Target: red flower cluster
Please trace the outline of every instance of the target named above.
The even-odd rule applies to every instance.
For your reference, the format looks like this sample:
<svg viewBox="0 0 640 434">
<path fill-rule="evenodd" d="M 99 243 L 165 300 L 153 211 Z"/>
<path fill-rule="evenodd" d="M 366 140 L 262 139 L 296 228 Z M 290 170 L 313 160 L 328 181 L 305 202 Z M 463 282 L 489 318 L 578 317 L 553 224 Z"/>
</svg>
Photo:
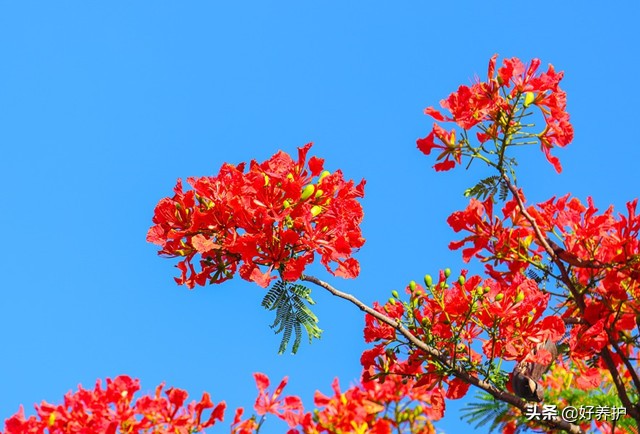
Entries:
<svg viewBox="0 0 640 434">
<path fill-rule="evenodd" d="M 431 106 L 425 109 L 425 113 L 440 122 L 454 122 L 465 131 L 457 141 L 455 128 L 448 132 L 436 123 L 428 136 L 417 141 L 418 148 L 428 156 L 433 149 L 441 150 L 434 168 L 438 171 L 449 170 L 461 162 L 462 155 L 476 156 L 481 148 L 472 148 L 467 141 L 466 131 L 476 126 L 481 130 L 476 134 L 481 145 L 491 139 L 501 146 L 508 146 L 513 136 L 523 128 L 520 122 L 526 111 L 532 105 L 538 107 L 544 119 L 546 126 L 542 132 L 535 134 L 548 161 L 560 172 L 561 166 L 558 159 L 549 153 L 554 146 L 563 147 L 573 140 L 573 129 L 566 111 L 566 94 L 558 87 L 564 73 L 556 73 L 551 64 L 546 72 L 538 73 L 540 59 L 533 59 L 529 66 L 525 66 L 518 58 L 506 59 L 496 73 L 496 64 L 497 54 L 490 59 L 487 81 L 478 81 L 471 86 L 461 86 L 446 99 L 441 101 L 441 106 L 452 114 L 450 118 Z"/>
<path fill-rule="evenodd" d="M 616 339 L 622 333 L 633 332 L 637 326 L 636 315 L 640 310 L 640 279 L 640 216 L 636 215 L 637 200 L 627 204 L 627 215 L 614 216 L 612 207 L 600 215 L 590 198 L 586 207 L 577 199 L 566 196 L 526 208 L 558 258 L 564 263 L 583 296 L 583 308 L 572 297 L 562 301 L 564 319 L 581 318 L 582 322 L 571 329 L 570 345 L 572 358 L 577 362 L 598 352 L 608 343 L 608 332 Z M 499 281 L 511 284 L 532 265 L 541 268 L 545 249 L 538 240 L 532 226 L 522 215 L 514 200 L 507 202 L 502 211 L 503 217 L 495 216 L 491 199 L 482 203 L 472 198 L 467 209 L 452 214 L 448 221 L 454 231 L 465 231 L 471 233 L 462 240 L 450 243 L 450 248 L 455 249 L 472 244 L 463 250 L 463 259 L 468 262 L 474 255 L 486 262 L 492 261 L 494 265 L 486 265 L 489 274 Z M 497 265 L 506 265 L 509 271 L 501 272 L 496 269 Z M 534 283 L 531 292 L 541 294 Z M 562 239 L 562 246 L 557 245 L 552 239 Z"/>
<path fill-rule="evenodd" d="M 295 281 L 301 276 L 307 264 L 313 261 L 315 251 L 321 255 L 321 262 L 332 274 L 347 278 L 356 277 L 359 273 L 359 262 L 350 256 L 365 243 L 359 227 L 363 217 L 363 210 L 357 199 L 364 196 L 364 180 L 357 185 L 350 181 L 345 181 L 340 170 L 331 174 L 323 169 L 324 160 L 311 156 L 306 169 L 306 156 L 312 144 L 308 144 L 298 150 L 298 161 L 281 151 L 263 163 L 251 162 L 247 173 L 243 162 L 237 166 L 224 164 L 217 176 L 187 179 L 193 189 L 184 193 L 179 179 L 173 197 L 162 199 L 156 207 L 153 219 L 154 225 L 148 232 L 147 241 L 163 246 L 158 254 L 185 258 L 177 266 L 183 274 L 176 281 L 191 288 L 207 283 L 220 283 L 232 277 L 238 269 L 241 277 L 265 287 L 273 280 L 272 271 L 279 273 L 284 280 Z M 192 261 L 196 255 L 200 255 L 200 271 L 196 270 Z M 332 262 L 337 264 L 337 270 L 329 268 Z"/>
<path fill-rule="evenodd" d="M 340 391 L 338 380 L 333 381 L 334 396 L 328 397 L 317 391 L 314 400 L 315 405 L 319 407 L 312 422 L 304 425 L 304 432 L 313 434 L 326 433 L 359 433 L 390 434 L 394 432 L 408 432 L 424 434 L 436 434 L 431 421 L 442 417 L 444 413 L 444 401 L 441 389 L 437 388 L 429 390 L 424 387 L 416 388 L 414 381 L 408 381 L 394 375 L 383 383 L 372 381 L 363 381 L 361 385 L 353 386 L 344 392 Z"/>
<path fill-rule="evenodd" d="M 309 423 L 312 415 L 304 413 L 302 402 L 298 396 L 286 396 L 281 398 L 280 396 L 287 383 L 287 377 L 284 378 L 274 392 L 271 395 L 267 390 L 270 384 L 269 378 L 265 374 L 259 373 L 254 373 L 254 377 L 257 385 L 259 394 L 254 406 L 256 413 L 260 416 L 264 416 L 267 414 L 272 414 L 287 422 L 290 428 L 293 428 L 304 422 Z M 245 420 L 241 419 L 244 412 L 244 408 L 238 408 L 233 421 L 232 434 L 252 434 L 260 425 L 256 421 L 254 416 Z M 293 434 L 298 433 L 296 429 L 292 429 L 287 432 Z"/>
<path fill-rule="evenodd" d="M 412 433 L 436 434 L 429 418 L 441 418 L 444 412 L 444 401 L 440 389 L 427 390 L 415 388 L 413 383 L 394 378 L 383 384 L 372 382 L 353 386 L 341 394 L 337 379 L 333 382 L 334 396 L 329 398 L 317 391 L 314 400 L 319 409 L 306 413 L 298 396 L 281 396 L 287 381 L 286 376 L 272 394 L 267 390 L 270 382 L 266 374 L 254 373 L 259 395 L 254 405 L 255 413 L 263 418 L 258 422 L 255 415 L 243 420 L 244 408 L 237 408 L 231 429 L 231 434 L 252 434 L 258 430 L 269 413 L 285 421 L 289 426 L 288 434 L 307 433 L 364 433 L 392 434 L 392 428 L 409 428 Z M 67 394 L 62 405 L 42 404 L 36 407 L 37 415 L 25 419 L 23 409 L 6 421 L 4 434 L 73 434 L 96 433 L 114 434 L 119 433 L 192 434 L 214 425 L 216 421 L 223 421 L 226 404 L 222 402 L 214 406 L 208 394 L 204 394 L 200 402 L 184 405 L 188 395 L 184 390 L 171 388 L 165 391 L 166 398 L 161 396 L 163 385 L 158 386 L 154 396 L 144 396 L 135 400 L 133 395 L 140 390 L 139 382 L 124 375 L 113 380 L 107 379 L 107 387 L 103 390 L 99 380 L 94 390 L 85 390 L 81 386 L 77 392 Z M 208 420 L 202 421 L 204 410 L 211 410 Z M 417 406 L 410 406 L 408 400 L 412 400 Z"/>
<path fill-rule="evenodd" d="M 467 278 L 464 270 L 456 282 L 448 282 L 449 270 L 441 271 L 437 284 L 430 276 L 425 277 L 426 291 L 421 285 L 413 283 L 406 288 L 411 299 L 406 303 L 390 301 L 384 306 L 373 306 L 380 312 L 406 325 L 418 339 L 437 349 L 452 363 L 472 374 L 483 363 L 483 357 L 474 350 L 477 346 L 477 341 L 481 341 L 484 357 L 493 363 L 496 359 L 549 363 L 549 360 L 538 360 L 549 355 L 534 351 L 540 343 L 548 339 L 556 342 L 563 336 L 565 328 L 561 319 L 556 316 L 542 317 L 550 297 L 539 290 L 535 281 L 517 275 L 512 281 L 489 279 L 482 280 L 478 275 Z M 466 394 L 470 385 L 452 376 L 420 350 L 415 349 L 406 354 L 406 360 L 400 360 L 397 352 L 390 351 L 398 342 L 395 329 L 367 314 L 364 334 L 366 342 L 379 342 L 375 347 L 363 353 L 361 361 L 365 370 L 372 370 L 377 373 L 376 377 L 402 376 L 417 380 L 416 385 L 432 385 L 444 383 L 448 385 L 446 397 L 450 399 L 458 399 Z"/>
<path fill-rule="evenodd" d="M 269 381 L 267 375 L 256 373 L 255 377 L 259 393 L 254 409 L 259 416 L 272 414 L 287 422 L 290 428 L 287 434 L 295 434 L 301 432 L 310 434 L 331 433 L 364 433 L 392 434 L 392 428 L 410 428 L 410 432 L 429 434 L 436 433 L 430 420 L 441 418 L 444 413 L 444 401 L 440 389 L 427 390 L 415 388 L 415 382 L 407 382 L 398 377 L 389 379 L 385 384 L 374 382 L 364 382 L 341 392 L 337 378 L 333 383 L 334 397 L 328 397 L 317 391 L 314 398 L 315 410 L 305 413 L 300 398 L 295 396 L 281 396 L 288 379 L 284 378 L 273 393 L 268 393 Z M 243 409 L 239 408 L 236 412 L 232 429 L 232 434 L 250 434 L 260 427 L 262 421 L 257 423 L 255 415 L 242 421 Z M 416 405 L 410 406 L 409 402 Z"/>
<path fill-rule="evenodd" d="M 23 408 L 15 415 L 6 420 L 4 434 L 72 434 L 101 433 L 110 434 L 123 433 L 190 434 L 214 425 L 216 421 L 222 421 L 226 404 L 222 402 L 214 406 L 206 392 L 200 401 L 184 405 L 188 395 L 185 391 L 173 388 L 165 390 L 166 397 L 161 396 L 163 385 L 158 386 L 154 396 L 144 396 L 134 401 L 134 394 L 140 390 L 139 381 L 126 376 L 119 376 L 113 380 L 107 379 L 106 388 L 102 388 L 99 380 L 93 390 L 88 390 L 81 387 L 74 393 L 69 392 L 65 397 L 63 404 L 54 405 L 43 402 L 40 406 L 36 406 L 37 415 L 25 419 Z M 212 409 L 207 421 L 202 421 L 203 411 Z"/>
</svg>

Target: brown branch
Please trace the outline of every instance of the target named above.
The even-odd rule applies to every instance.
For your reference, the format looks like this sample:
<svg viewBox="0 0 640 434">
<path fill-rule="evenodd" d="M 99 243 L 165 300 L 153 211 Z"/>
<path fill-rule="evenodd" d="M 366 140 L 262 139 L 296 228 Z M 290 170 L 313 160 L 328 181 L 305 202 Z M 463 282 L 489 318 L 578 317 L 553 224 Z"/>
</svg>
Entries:
<svg viewBox="0 0 640 434">
<path fill-rule="evenodd" d="M 561 273 L 562 281 L 567 287 L 574 298 L 579 309 L 583 313 L 586 306 L 583 295 L 575 287 L 569 276 L 567 269 L 560 255 L 563 250 L 546 238 L 535 220 L 526 209 L 517 189 L 506 174 L 503 172 L 502 177 L 508 188 L 517 202 L 521 213 L 530 224 L 536 235 L 538 242 L 552 258 L 553 263 L 557 266 Z M 628 414 L 635 419 L 639 427 L 640 425 L 640 410 L 637 405 L 632 404 L 623 383 L 614 361 L 608 348 L 604 348 L 601 353 L 607 367 L 610 372 L 619 397 L 627 410 Z M 610 335 L 609 342 L 613 343 Z"/>
<path fill-rule="evenodd" d="M 609 331 L 607 331 L 608 338 L 615 352 L 620 358 L 630 374 L 631 378 L 636 390 L 640 392 L 640 379 L 638 375 L 626 354 L 622 350 L 615 339 L 612 337 L 612 333 Z"/>
<path fill-rule="evenodd" d="M 562 280 L 568 288 L 575 300 L 578 307 L 583 311 L 585 307 L 584 300 L 571 281 L 566 268 L 563 262 L 542 232 L 535 220 L 526 209 L 517 189 L 506 174 L 502 174 L 503 179 L 519 206 L 521 213 L 529 223 L 534 231 L 538 242 L 545 250 L 549 254 L 553 261 L 561 272 Z"/>
<path fill-rule="evenodd" d="M 626 390 L 623 382 L 612 358 L 610 350 L 606 347 L 602 349 L 600 353 L 607 367 L 610 372 L 615 386 L 622 403 L 625 407 L 629 415 L 634 418 L 640 426 L 640 414 L 636 405 L 632 404 Z"/>
<path fill-rule="evenodd" d="M 400 321 L 394 319 L 375 310 L 362 302 L 353 295 L 343 292 L 333 287 L 329 284 L 313 276 L 303 275 L 301 280 L 313 283 L 323 288 L 335 296 L 346 300 L 357 306 L 361 310 L 382 322 L 392 327 L 405 337 L 413 345 L 427 354 L 447 368 L 452 374 L 460 379 L 481 389 L 490 394 L 495 398 L 518 408 L 524 413 L 527 409 L 528 403 L 516 396 L 499 389 L 487 382 L 480 379 L 461 369 L 451 365 L 443 353 L 421 341 L 402 325 Z M 558 417 L 554 417 L 549 420 L 539 420 L 540 423 L 552 428 L 563 430 L 572 434 L 579 434 L 583 433 L 579 426 L 566 421 Z"/>
</svg>

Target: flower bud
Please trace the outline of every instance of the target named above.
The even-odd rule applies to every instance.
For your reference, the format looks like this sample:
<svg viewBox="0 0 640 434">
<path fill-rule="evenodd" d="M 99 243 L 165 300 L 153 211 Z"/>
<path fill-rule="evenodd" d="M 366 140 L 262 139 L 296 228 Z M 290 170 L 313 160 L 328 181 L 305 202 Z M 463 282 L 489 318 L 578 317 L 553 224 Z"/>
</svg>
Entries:
<svg viewBox="0 0 640 434">
<path fill-rule="evenodd" d="M 315 194 L 315 198 L 317 198 L 323 195 L 323 190 L 319 189 L 318 189 Z"/>
<path fill-rule="evenodd" d="M 389 298 L 388 302 L 393 305 L 395 305 L 396 304 L 396 300 L 393 298 Z"/>
<path fill-rule="evenodd" d="M 290 200 L 284 200 L 283 203 L 283 208 L 286 209 L 290 207 L 291 205 L 289 201 Z"/>
<path fill-rule="evenodd" d="M 495 297 L 495 301 L 500 301 L 504 298 L 504 294 L 500 293 L 498 293 Z"/>
<path fill-rule="evenodd" d="M 431 287 L 433 283 L 432 276 L 428 274 L 424 276 L 424 281 L 427 287 Z"/>
<path fill-rule="evenodd" d="M 318 206 L 319 205 L 314 205 L 311 209 L 311 213 L 313 217 L 314 217 L 321 213 L 322 211 L 322 207 Z"/>
<path fill-rule="evenodd" d="M 523 104 L 525 108 L 532 104 L 534 102 L 535 98 L 535 94 L 532 92 L 526 92 L 525 95 L 524 104 Z"/>
<path fill-rule="evenodd" d="M 397 290 L 392 290 L 392 296 L 397 299 L 399 298 L 399 294 L 398 294 Z"/>
<path fill-rule="evenodd" d="M 413 292 L 416 290 L 416 282 L 412 280 L 409 284 L 410 291 Z"/>
<path fill-rule="evenodd" d="M 450 268 L 446 268 L 444 271 L 444 275 L 446 279 L 447 278 L 450 277 L 451 273 L 451 272 Z"/>
<path fill-rule="evenodd" d="M 309 184 L 303 188 L 301 195 L 301 200 L 305 200 L 307 199 L 314 193 L 315 189 L 315 185 L 311 184 Z"/>
<path fill-rule="evenodd" d="M 525 297 L 524 292 L 520 291 L 517 295 L 515 299 L 516 304 L 517 303 L 523 301 Z"/>
<path fill-rule="evenodd" d="M 461 285 L 464 285 L 466 280 L 464 276 L 462 275 L 460 275 L 458 279 L 458 283 Z"/>
<path fill-rule="evenodd" d="M 330 172 L 326 170 L 325 170 L 320 174 L 319 178 L 319 182 L 320 181 L 326 177 L 326 176 L 330 175 Z"/>
<path fill-rule="evenodd" d="M 294 225 L 294 220 L 289 216 L 285 216 L 284 223 L 285 221 L 285 226 L 288 228 L 292 228 Z"/>
</svg>

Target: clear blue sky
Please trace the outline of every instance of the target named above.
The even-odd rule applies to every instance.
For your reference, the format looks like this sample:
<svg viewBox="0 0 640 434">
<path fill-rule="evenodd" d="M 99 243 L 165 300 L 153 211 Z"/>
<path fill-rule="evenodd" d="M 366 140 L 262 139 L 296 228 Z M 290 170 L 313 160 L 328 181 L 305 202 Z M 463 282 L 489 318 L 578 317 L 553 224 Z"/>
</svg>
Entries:
<svg viewBox="0 0 640 434">
<path fill-rule="evenodd" d="M 349 2 L 279 2 L 129 1 L 0 2 L 0 181 L 0 226 L 4 231 L 0 262 L 3 279 L 0 309 L 0 421 L 12 415 L 22 402 L 29 413 L 37 401 L 60 402 L 66 391 L 123 373 L 140 378 L 147 392 L 163 381 L 198 396 L 206 389 L 216 402 L 225 399 L 230 407 L 251 407 L 256 395 L 252 372 L 265 372 L 275 381 L 289 374 L 288 392 L 300 395 L 308 406 L 316 388 L 329 393 L 331 380 L 337 375 L 345 387 L 360 374 L 363 319 L 361 311 L 316 289 L 316 313 L 325 332 L 321 340 L 302 347 L 297 355 L 277 355 L 279 340 L 268 327 L 273 317 L 259 306 L 264 290 L 241 279 L 192 291 L 174 284 L 174 261 L 157 257 L 155 247 L 144 242 L 156 201 L 170 194 L 176 178 L 214 174 L 222 163 L 265 159 L 280 149 L 291 153 L 306 142 L 315 141 L 314 154 L 325 158 L 330 171 L 340 167 L 350 179 L 367 178 L 363 232 L 368 241 L 357 257 L 362 263 L 362 276 L 353 282 L 330 277 L 318 266 L 313 273 L 368 302 L 388 299 L 390 291 L 447 266 L 457 271 L 462 265 L 458 252 L 448 252 L 447 242 L 455 237 L 444 218 L 465 204 L 462 193 L 478 172 L 433 173 L 433 161 L 418 152 L 414 140 L 427 134 L 432 121 L 421 113 L 477 73 L 484 76 L 490 55 L 536 57 L 565 71 L 564 87 L 576 132 L 574 143 L 557 154 L 566 168 L 560 177 L 534 148 L 522 154 L 520 180 L 531 200 L 544 200 L 555 194 L 593 195 L 602 208 L 612 201 L 618 207 L 638 194 L 639 141 L 637 134 L 639 52 L 637 27 L 640 8 L 636 2 L 622 1 L 606 7 L 600 2 Z M 459 402 L 449 403 L 447 418 L 437 425 L 450 434 L 469 428 L 458 419 Z M 284 432 L 286 425 L 271 418 L 262 433 Z"/>
</svg>

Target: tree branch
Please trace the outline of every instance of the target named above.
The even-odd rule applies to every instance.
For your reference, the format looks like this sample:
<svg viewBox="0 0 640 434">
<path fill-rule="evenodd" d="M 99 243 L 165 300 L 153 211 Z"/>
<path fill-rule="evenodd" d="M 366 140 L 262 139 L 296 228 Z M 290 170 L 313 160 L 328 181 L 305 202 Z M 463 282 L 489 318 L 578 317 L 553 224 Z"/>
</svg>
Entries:
<svg viewBox="0 0 640 434">
<path fill-rule="evenodd" d="M 361 310 L 382 322 L 392 327 L 405 337 L 410 343 L 430 356 L 449 369 L 454 375 L 462 380 L 479 388 L 490 394 L 495 398 L 518 408 L 524 413 L 527 409 L 528 403 L 516 396 L 499 389 L 489 383 L 478 378 L 462 370 L 451 365 L 443 353 L 436 349 L 431 347 L 417 338 L 397 320 L 395 320 L 375 310 L 362 302 L 353 295 L 340 291 L 329 284 L 313 276 L 303 275 L 301 280 L 313 283 L 323 288 L 335 296 L 346 300 L 357 306 Z M 582 434 L 583 432 L 580 427 L 564 420 L 558 417 L 554 417 L 549 420 L 539 420 L 540 423 L 552 428 L 563 430 L 572 434 Z"/>
<path fill-rule="evenodd" d="M 583 294 L 577 291 L 569 276 L 567 269 L 564 263 L 557 253 L 557 249 L 554 249 L 542 232 L 536 221 L 526 209 L 517 189 L 506 174 L 502 172 L 502 177 L 508 188 L 517 202 L 521 213 L 530 224 L 536 235 L 538 243 L 542 246 L 551 257 L 555 265 L 559 268 L 562 277 L 562 281 L 567 287 L 574 298 L 579 309 L 583 314 L 586 306 Z M 607 368 L 610 372 L 618 394 L 629 415 L 635 419 L 639 427 L 640 425 L 640 411 L 636 405 L 632 404 L 623 383 L 610 351 L 605 347 L 600 353 L 604 360 Z M 612 339 L 609 334 L 609 343 L 612 344 Z"/>
</svg>

